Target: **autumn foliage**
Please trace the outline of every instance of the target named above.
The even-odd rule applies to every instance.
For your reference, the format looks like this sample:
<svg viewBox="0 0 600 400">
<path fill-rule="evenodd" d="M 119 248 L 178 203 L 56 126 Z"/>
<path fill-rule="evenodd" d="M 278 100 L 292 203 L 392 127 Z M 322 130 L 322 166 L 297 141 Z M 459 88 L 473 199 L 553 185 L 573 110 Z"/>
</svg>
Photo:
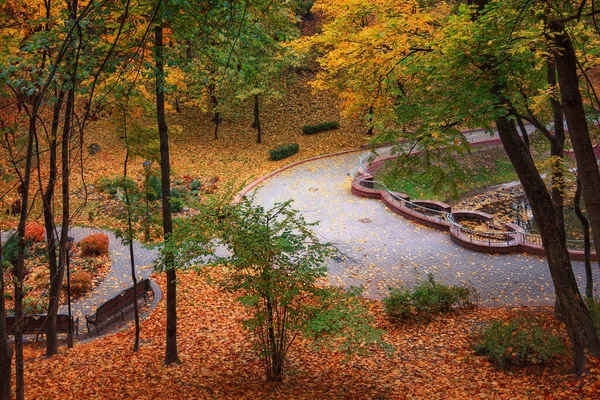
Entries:
<svg viewBox="0 0 600 400">
<path fill-rule="evenodd" d="M 86 237 L 80 241 L 79 245 L 82 256 L 93 256 L 104 255 L 108 253 L 109 240 L 107 235 L 103 234 L 93 234 Z"/>
<path fill-rule="evenodd" d="M 32 223 L 27 225 L 25 229 L 25 240 L 33 242 L 42 242 L 46 240 L 45 233 L 45 228 L 37 223 Z"/>
<path fill-rule="evenodd" d="M 188 398 L 207 399 L 403 399 L 408 398 L 431 399 L 522 399 L 537 398 L 560 399 L 594 399 L 600 389 L 600 364 L 592 360 L 589 373 L 580 379 L 570 374 L 570 359 L 562 357 L 552 362 L 544 369 L 503 371 L 496 368 L 484 357 L 476 355 L 472 347 L 478 328 L 494 319 L 509 320 L 515 311 L 492 309 L 461 312 L 434 318 L 429 324 L 408 324 L 398 327 L 385 317 L 380 301 L 367 301 L 378 327 L 385 330 L 384 339 L 397 350 L 391 355 L 376 347 L 369 356 L 357 356 L 345 361 L 343 352 L 327 350 L 316 351 L 302 338 L 287 359 L 288 373 L 283 382 L 273 385 L 265 383 L 262 363 L 249 342 L 241 321 L 248 316 L 233 294 L 227 294 L 193 271 L 178 274 L 179 338 L 181 365 L 165 368 L 163 364 L 165 319 L 164 299 L 141 324 L 141 350 L 134 355 L 131 351 L 133 328 L 84 344 L 76 344 L 73 350 L 64 349 L 58 356 L 49 359 L 42 357 L 43 349 L 32 343 L 25 349 L 26 398 L 99 398 L 176 399 Z M 535 309 L 539 316 L 564 335 L 550 308 Z M 156 274 L 154 278 L 165 291 L 165 274 Z"/>
<path fill-rule="evenodd" d="M 80 296 L 86 294 L 90 288 L 92 284 L 92 279 L 90 273 L 83 271 L 77 271 L 72 274 L 70 278 L 71 282 L 71 289 L 74 296 Z"/>
</svg>

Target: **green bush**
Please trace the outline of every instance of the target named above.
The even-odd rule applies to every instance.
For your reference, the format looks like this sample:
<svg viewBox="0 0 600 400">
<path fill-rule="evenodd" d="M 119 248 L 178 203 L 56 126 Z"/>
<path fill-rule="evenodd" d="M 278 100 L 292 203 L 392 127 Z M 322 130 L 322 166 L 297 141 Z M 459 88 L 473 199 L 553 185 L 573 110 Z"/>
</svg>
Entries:
<svg viewBox="0 0 600 400">
<path fill-rule="evenodd" d="M 507 322 L 495 320 L 479 332 L 474 348 L 477 354 L 486 356 L 492 363 L 501 368 L 531 364 L 544 364 L 559 355 L 565 354 L 565 349 L 563 343 L 550 329 L 545 327 L 535 318 L 531 315 L 521 315 Z"/>
<path fill-rule="evenodd" d="M 148 184 L 146 196 L 147 196 L 147 200 L 151 201 L 155 201 L 161 199 L 162 195 L 162 184 L 160 178 L 154 175 L 151 175 L 148 180 Z"/>
<path fill-rule="evenodd" d="M 292 144 L 288 144 L 279 146 L 269 151 L 270 159 L 274 161 L 283 159 L 288 157 L 299 152 L 299 145 L 295 143 Z"/>
<path fill-rule="evenodd" d="M 403 288 L 391 288 L 388 296 L 383 299 L 384 310 L 389 317 L 402 321 L 410 319 L 412 315 L 412 310 L 411 291 Z"/>
<path fill-rule="evenodd" d="M 303 126 L 302 130 L 303 134 L 314 134 L 316 133 L 325 131 L 339 128 L 339 122 L 335 121 L 331 122 L 327 122 L 314 125 L 307 125 Z"/>
<path fill-rule="evenodd" d="M 11 235 L 10 240 L 3 244 L 3 262 L 5 267 L 15 266 L 17 261 L 18 249 L 18 235 Z"/>
<path fill-rule="evenodd" d="M 388 296 L 383 299 L 384 309 L 388 316 L 399 321 L 404 321 L 414 317 L 419 317 L 426 320 L 430 320 L 433 314 L 450 312 L 455 307 L 460 307 L 467 308 L 476 306 L 478 297 L 475 289 L 471 287 L 451 286 L 446 285 L 435 282 L 432 274 L 428 274 L 428 280 L 420 283 L 412 289 L 398 288 L 391 288 Z"/>
<path fill-rule="evenodd" d="M 133 179 L 128 177 L 124 179 L 122 176 L 113 178 L 103 177 L 98 180 L 96 184 L 96 188 L 101 192 L 105 192 L 112 196 L 117 195 L 119 189 L 134 189 L 137 187 L 136 183 Z"/>
<path fill-rule="evenodd" d="M 174 212 L 179 212 L 182 210 L 184 202 L 181 190 L 177 188 L 172 188 L 170 193 L 171 193 L 170 201 L 171 203 L 171 211 Z"/>
<path fill-rule="evenodd" d="M 202 184 L 201 181 L 194 179 L 196 180 L 192 180 L 190 184 L 190 190 L 193 191 L 198 191 L 202 188 Z"/>
<path fill-rule="evenodd" d="M 48 310 L 48 302 L 46 298 L 38 298 L 27 296 L 23 298 L 22 307 L 23 313 L 24 315 L 39 314 L 46 314 Z"/>
</svg>

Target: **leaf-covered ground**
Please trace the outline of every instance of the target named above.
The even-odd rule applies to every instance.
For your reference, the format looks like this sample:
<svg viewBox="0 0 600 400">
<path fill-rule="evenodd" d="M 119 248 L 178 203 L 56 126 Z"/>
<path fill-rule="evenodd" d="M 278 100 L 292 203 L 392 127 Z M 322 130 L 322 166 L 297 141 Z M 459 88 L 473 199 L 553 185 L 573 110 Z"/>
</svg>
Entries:
<svg viewBox="0 0 600 400">
<path fill-rule="evenodd" d="M 509 371 L 497 371 L 483 358 L 475 355 L 471 347 L 474 331 L 490 318 L 507 318 L 513 311 L 491 309 L 458 313 L 445 317 L 437 317 L 428 325 L 419 324 L 395 326 L 383 318 L 380 302 L 371 302 L 379 327 L 386 330 L 385 339 L 397 349 L 392 357 L 377 348 L 368 356 L 357 356 L 345 362 L 343 355 L 333 351 L 315 351 L 306 342 L 299 342 L 288 360 L 286 377 L 281 384 L 268 384 L 263 380 L 262 365 L 249 344 L 241 323 L 244 313 L 233 297 L 220 291 L 194 272 L 180 272 L 179 276 L 178 337 L 181 365 L 164 367 L 165 306 L 164 299 L 142 324 L 141 347 L 138 354 L 132 354 L 133 328 L 86 344 L 79 344 L 73 349 L 50 359 L 43 358 L 43 346 L 33 344 L 26 347 L 26 398 L 44 398 L 229 399 L 255 399 L 278 398 L 301 399 L 390 399 L 416 398 L 431 399 L 465 399 L 482 398 L 505 399 L 528 398 L 563 399 L 597 399 L 600 388 L 600 363 L 593 364 L 591 373 L 579 379 L 569 374 L 570 359 L 564 358 L 543 369 L 538 368 Z M 548 323 L 555 326 L 550 309 L 535 309 L 548 317 Z M 164 292 L 166 284 L 162 274 L 156 278 Z"/>
<path fill-rule="evenodd" d="M 219 129 L 219 139 L 213 139 L 214 125 L 211 114 L 190 106 L 182 108 L 182 113 L 171 112 L 168 117 L 171 135 L 171 163 L 174 177 L 189 176 L 198 177 L 205 182 L 216 175 L 223 181 L 231 181 L 239 184 L 260 176 L 289 163 L 322 154 L 358 148 L 369 140 L 360 119 L 341 118 L 337 98 L 326 91 L 313 93 L 306 85 L 307 78 L 300 78 L 298 82 L 291 86 L 283 99 L 275 100 L 263 106 L 261 113 L 261 124 L 263 132 L 263 143 L 257 145 L 255 131 L 252 127 L 252 104 L 248 103 L 225 118 Z M 112 124 L 106 121 L 93 126 L 88 145 L 93 142 L 99 144 L 102 150 L 97 156 L 86 155 L 86 176 L 89 183 L 94 183 L 98 177 L 113 174 L 122 174 L 122 165 L 125 154 L 124 146 Z M 285 143 L 298 143 L 301 149 L 295 156 L 279 161 L 268 161 L 268 150 Z M 311 135 L 302 135 L 302 126 L 328 121 L 340 121 L 340 129 Z M 142 174 L 142 159 L 138 157 L 130 161 L 132 178 Z M 146 121 L 152 128 L 156 124 L 152 121 Z"/>
</svg>

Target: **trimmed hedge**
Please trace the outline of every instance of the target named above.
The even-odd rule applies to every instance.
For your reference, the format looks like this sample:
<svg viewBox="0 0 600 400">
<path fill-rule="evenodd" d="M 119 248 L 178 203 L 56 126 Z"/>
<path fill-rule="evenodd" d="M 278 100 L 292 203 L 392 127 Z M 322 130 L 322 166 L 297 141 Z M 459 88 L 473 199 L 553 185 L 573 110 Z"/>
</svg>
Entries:
<svg viewBox="0 0 600 400">
<path fill-rule="evenodd" d="M 270 160 L 274 161 L 283 159 L 289 157 L 294 154 L 298 153 L 299 149 L 299 145 L 297 143 L 288 144 L 279 146 L 269 151 Z"/>
<path fill-rule="evenodd" d="M 302 127 L 303 134 L 314 134 L 320 132 L 339 128 L 339 122 L 335 121 L 331 121 L 333 122 L 327 122 L 314 125 L 306 125 Z"/>
</svg>

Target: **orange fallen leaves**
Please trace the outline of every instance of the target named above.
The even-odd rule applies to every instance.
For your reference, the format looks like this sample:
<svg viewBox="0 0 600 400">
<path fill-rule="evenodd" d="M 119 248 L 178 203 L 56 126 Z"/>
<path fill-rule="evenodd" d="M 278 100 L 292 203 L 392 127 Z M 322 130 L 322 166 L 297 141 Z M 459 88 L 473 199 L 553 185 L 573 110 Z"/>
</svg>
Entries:
<svg viewBox="0 0 600 400">
<path fill-rule="evenodd" d="M 47 398 L 226 399 L 284 398 L 297 399 L 331 398 L 366 399 L 374 398 L 397 399 L 411 398 L 450 399 L 492 398 L 496 399 L 539 398 L 557 399 L 568 398 L 598 398 L 600 364 L 597 360 L 591 364 L 590 373 L 580 379 L 568 374 L 570 360 L 562 359 L 544 369 L 501 371 L 494 369 L 485 358 L 476 356 L 470 346 L 474 330 L 484 321 L 494 318 L 508 318 L 510 310 L 484 310 L 462 313 L 438 318 L 428 325 L 421 324 L 394 326 L 384 318 L 379 301 L 370 302 L 372 311 L 377 317 L 377 324 L 386 330 L 385 340 L 396 347 L 396 352 L 390 356 L 376 348 L 369 356 L 355 357 L 344 363 L 344 355 L 331 351 L 315 352 L 306 341 L 301 341 L 291 353 L 288 361 L 288 372 L 283 382 L 277 385 L 265 383 L 261 363 L 246 340 L 246 334 L 241 325 L 244 310 L 236 303 L 233 295 L 224 294 L 193 272 L 180 272 L 179 277 L 178 338 L 181 366 L 163 367 L 165 320 L 164 300 L 142 324 L 140 352 L 132 354 L 133 329 L 83 344 L 50 359 L 43 358 L 43 348 L 32 345 L 26 347 L 26 398 Z M 554 325 L 549 308 L 540 310 Z M 164 277 L 154 276 L 164 291 Z"/>
</svg>

